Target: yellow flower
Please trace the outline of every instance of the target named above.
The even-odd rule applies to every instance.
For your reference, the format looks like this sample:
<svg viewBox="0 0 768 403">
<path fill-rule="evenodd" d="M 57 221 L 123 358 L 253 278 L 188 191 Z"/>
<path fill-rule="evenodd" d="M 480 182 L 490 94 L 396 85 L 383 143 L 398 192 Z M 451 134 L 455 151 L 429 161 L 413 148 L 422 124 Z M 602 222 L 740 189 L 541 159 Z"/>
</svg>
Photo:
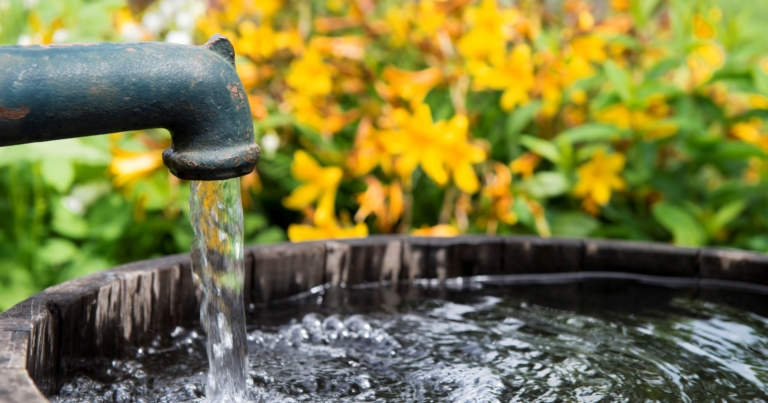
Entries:
<svg viewBox="0 0 768 403">
<path fill-rule="evenodd" d="M 715 36 L 715 30 L 713 26 L 705 19 L 699 14 L 695 14 L 693 17 L 693 33 L 696 38 L 703 39 L 713 39 Z"/>
<path fill-rule="evenodd" d="M 332 79 L 333 71 L 331 67 L 325 63 L 319 52 L 313 49 L 308 49 L 302 56 L 302 57 L 291 62 L 289 71 L 286 77 L 287 84 L 295 90 L 306 96 L 325 96 L 330 94 L 332 90 Z"/>
<path fill-rule="evenodd" d="M 762 123 L 760 119 L 754 118 L 745 122 L 739 122 L 733 125 L 731 132 L 733 136 L 747 143 L 756 145 L 760 147 L 764 150 L 768 151 L 768 135 L 761 133 Z"/>
<path fill-rule="evenodd" d="M 412 232 L 412 234 L 417 236 L 438 237 L 453 237 L 459 235 L 460 233 L 459 229 L 456 226 L 447 224 L 441 224 L 431 227 L 426 227 L 426 226 Z"/>
<path fill-rule="evenodd" d="M 417 106 L 413 115 L 402 109 L 396 109 L 393 114 L 394 119 L 398 126 L 398 130 L 385 132 L 386 141 L 385 145 L 390 153 L 399 156 L 395 164 L 395 170 L 405 179 L 411 176 L 416 167 L 420 165 L 426 174 L 440 185 L 444 185 L 448 179 L 448 175 L 444 166 L 445 162 L 439 146 L 440 140 L 440 133 L 438 133 L 432 120 L 431 112 L 428 105 L 422 104 Z"/>
<path fill-rule="evenodd" d="M 262 21 L 271 19 L 271 18 L 283 5 L 283 0 L 259 0 L 254 2 L 255 7 L 260 11 Z"/>
<path fill-rule="evenodd" d="M 383 76 L 384 81 L 389 85 L 387 93 L 390 97 L 397 96 L 409 102 L 412 107 L 422 103 L 427 94 L 442 80 L 442 74 L 439 68 L 434 67 L 415 72 L 403 70 L 389 66 L 384 69 Z"/>
<path fill-rule="evenodd" d="M 568 60 L 565 64 L 562 73 L 563 73 L 562 78 L 563 82 L 566 87 L 574 83 L 579 80 L 593 76 L 595 74 L 595 70 L 588 60 L 582 57 L 575 55 Z"/>
<path fill-rule="evenodd" d="M 506 47 L 506 42 L 512 37 L 514 30 L 512 25 L 519 20 L 519 16 L 515 10 L 498 10 L 497 0 L 483 0 L 479 7 L 467 9 L 466 18 L 472 27 L 459 39 L 457 46 L 459 53 L 471 63 L 482 61 L 495 57 L 503 57 Z"/>
<path fill-rule="evenodd" d="M 416 21 L 418 27 L 420 27 L 427 35 L 434 35 L 444 24 L 446 19 L 445 15 L 436 5 L 434 0 L 420 0 L 418 8 L 419 15 Z"/>
<path fill-rule="evenodd" d="M 287 103 L 293 108 L 293 114 L 297 120 L 309 126 L 325 136 L 331 135 L 339 131 L 350 121 L 356 117 L 357 111 L 353 110 L 346 112 L 342 111 L 339 105 L 333 102 L 325 102 L 325 98 L 317 99 L 305 95 L 301 93 L 289 92 L 285 95 Z"/>
<path fill-rule="evenodd" d="M 758 94 L 752 94 L 748 96 L 747 101 L 750 107 L 757 109 L 768 109 L 768 97 Z"/>
<path fill-rule="evenodd" d="M 617 11 L 625 11 L 629 10 L 630 0 L 611 0 L 610 3 L 611 3 L 611 7 Z"/>
<path fill-rule="evenodd" d="M 632 121 L 631 113 L 628 107 L 622 104 L 615 104 L 601 110 L 596 113 L 595 120 L 599 122 L 611 124 L 621 129 L 626 129 L 630 128 Z"/>
<path fill-rule="evenodd" d="M 275 45 L 275 34 L 271 26 L 264 24 L 258 26 L 252 21 L 247 20 L 239 24 L 238 28 L 239 36 L 233 43 L 235 48 L 236 54 L 242 55 L 246 55 L 253 58 L 262 58 L 266 59 L 271 57 L 277 49 Z"/>
<path fill-rule="evenodd" d="M 137 179 L 148 176 L 159 169 L 163 168 L 162 150 L 152 150 L 140 152 L 126 151 L 115 147 L 112 151 L 113 157 L 109 167 L 109 171 L 114 177 L 113 182 L 115 187 L 121 187 Z"/>
<path fill-rule="evenodd" d="M 295 189 L 283 201 L 284 206 L 290 209 L 301 210 L 307 207 L 316 201 L 319 202 L 314 216 L 315 225 L 327 225 L 334 220 L 335 202 L 335 196 L 343 173 L 340 167 L 321 167 L 309 154 L 302 150 L 294 152 L 294 159 L 291 165 L 291 175 L 303 183 Z"/>
<path fill-rule="evenodd" d="M 495 58 L 491 61 L 491 65 L 486 65 L 474 69 L 473 73 L 474 79 L 473 88 L 477 90 L 491 89 L 504 90 L 501 99 L 501 106 L 506 111 L 512 110 L 516 106 L 528 102 L 529 98 L 529 93 L 534 84 L 533 66 L 531 60 L 531 49 L 526 45 L 518 45 L 512 50 L 507 58 Z"/>
<path fill-rule="evenodd" d="M 651 98 L 648 102 L 648 109 L 631 110 L 626 105 L 620 104 L 615 104 L 597 112 L 594 119 L 599 122 L 611 124 L 621 129 L 633 129 L 642 135 L 645 140 L 656 140 L 665 138 L 677 134 L 678 128 L 676 124 L 668 120 L 663 120 L 669 114 L 669 108 L 663 97 L 657 96 Z"/>
<path fill-rule="evenodd" d="M 460 38 L 457 44 L 457 48 L 460 55 L 466 59 L 471 63 L 476 61 L 481 62 L 492 57 L 497 57 L 504 54 L 506 42 L 503 36 L 497 31 L 487 29 L 483 27 L 477 27 L 470 30 Z"/>
<path fill-rule="evenodd" d="M 587 35 L 585 36 L 581 36 L 572 40 L 570 44 L 571 50 L 575 55 L 587 61 L 594 62 L 601 62 L 606 60 L 607 56 L 605 51 L 606 41 L 600 37 L 595 35 Z"/>
<path fill-rule="evenodd" d="M 694 47 L 692 52 L 686 59 L 691 75 L 692 80 L 694 85 L 700 85 L 707 81 L 711 78 L 715 71 L 722 67 L 725 61 L 725 53 L 720 47 L 712 43 L 707 43 Z"/>
<path fill-rule="evenodd" d="M 483 0 L 478 7 L 468 10 L 467 14 L 467 18 L 471 24 L 475 27 L 483 28 L 489 30 L 503 32 L 506 25 L 508 25 L 516 21 L 519 17 L 517 10 L 499 10 L 497 0 Z"/>
<path fill-rule="evenodd" d="M 246 91 L 252 90 L 257 84 L 259 79 L 259 72 L 257 67 L 251 62 L 246 61 L 244 62 L 238 62 L 236 65 L 236 70 Z"/>
<path fill-rule="evenodd" d="M 27 20 L 27 25 L 32 29 L 32 34 L 30 38 L 32 44 L 49 44 L 53 42 L 53 38 L 56 31 L 64 27 L 64 24 L 60 16 L 49 23 L 46 23 L 36 10 L 34 10 L 29 13 Z"/>
<path fill-rule="evenodd" d="M 595 203 L 600 206 L 605 206 L 609 201 L 613 190 L 617 191 L 625 189 L 625 181 L 621 178 L 620 174 L 625 164 L 625 157 L 621 154 L 616 154 L 606 155 L 604 150 L 597 150 L 590 161 L 581 165 L 577 170 L 578 182 L 575 187 L 574 192 L 575 195 Z"/>
<path fill-rule="evenodd" d="M 413 115 L 402 109 L 394 110 L 394 117 L 399 129 L 387 132 L 385 145 L 390 153 L 398 156 L 394 169 L 407 181 L 417 166 L 421 166 L 425 173 L 440 186 L 445 185 L 451 173 L 455 183 L 463 191 L 473 193 L 477 191 L 479 184 L 471 164 L 485 160 L 485 152 L 479 147 L 467 142 L 468 121 L 464 115 L 456 115 L 451 120 L 434 123 L 428 105 L 422 104 L 417 106 Z"/>
<path fill-rule="evenodd" d="M 350 238 L 359 238 L 368 236 L 368 227 L 363 223 L 359 223 L 351 227 L 341 227 L 334 220 L 329 223 L 313 226 L 302 224 L 293 224 L 289 225 L 287 233 L 290 241 L 295 242 L 311 241 L 327 239 Z"/>
<path fill-rule="evenodd" d="M 390 35 L 390 40 L 395 47 L 404 46 L 408 41 L 408 36 L 411 29 L 411 21 L 413 18 L 413 8 L 412 4 L 408 3 L 406 4 L 402 4 L 397 7 L 392 7 L 387 10 L 385 16 L 385 22 L 388 28 Z"/>
<path fill-rule="evenodd" d="M 481 147 L 468 142 L 468 127 L 469 123 L 467 117 L 463 115 L 457 115 L 448 121 L 443 121 L 437 122 L 435 126 L 439 133 L 443 133 L 443 137 L 445 141 L 445 148 L 443 152 L 447 168 L 451 173 L 452 178 L 457 187 L 461 190 L 470 194 L 475 193 L 479 190 L 480 184 L 472 165 L 484 161 L 486 157 L 485 152 Z"/>
</svg>

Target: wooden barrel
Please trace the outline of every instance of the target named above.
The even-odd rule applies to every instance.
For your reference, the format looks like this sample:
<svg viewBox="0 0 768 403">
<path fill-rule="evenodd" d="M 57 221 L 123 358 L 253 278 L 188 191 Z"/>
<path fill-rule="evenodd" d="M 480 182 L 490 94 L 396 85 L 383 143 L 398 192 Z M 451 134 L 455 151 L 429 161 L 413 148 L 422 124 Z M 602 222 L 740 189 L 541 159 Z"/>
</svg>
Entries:
<svg viewBox="0 0 768 403">
<path fill-rule="evenodd" d="M 662 244 L 599 240 L 549 239 L 522 236 L 434 238 L 376 236 L 363 239 L 281 244 L 247 247 L 245 251 L 245 304 L 282 299 L 324 284 L 339 286 L 382 281 L 407 281 L 493 275 L 517 275 L 530 281 L 575 281 L 592 276 L 625 277 L 671 284 L 682 281 L 700 287 L 702 293 L 716 293 L 718 289 L 744 289 L 751 293 L 768 294 L 768 256 L 750 252 L 704 248 L 681 248 Z M 145 345 L 157 334 L 167 334 L 177 326 L 193 326 L 199 319 L 200 293 L 192 283 L 189 254 L 184 254 L 127 264 L 48 288 L 0 314 L 0 402 L 38 403 L 57 392 L 63 383 L 95 357 L 120 357 L 138 346 Z"/>
</svg>

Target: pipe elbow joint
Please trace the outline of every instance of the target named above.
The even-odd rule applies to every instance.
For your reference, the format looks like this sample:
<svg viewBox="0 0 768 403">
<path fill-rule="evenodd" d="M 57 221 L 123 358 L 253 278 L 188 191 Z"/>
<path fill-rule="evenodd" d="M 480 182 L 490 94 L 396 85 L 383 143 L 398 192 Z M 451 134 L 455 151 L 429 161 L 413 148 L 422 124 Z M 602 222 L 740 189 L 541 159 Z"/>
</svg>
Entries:
<svg viewBox="0 0 768 403">
<path fill-rule="evenodd" d="M 189 97 L 180 102 L 180 107 L 176 114 L 179 120 L 169 127 L 172 138 L 172 146 L 163 152 L 163 161 L 174 175 L 182 179 L 199 180 L 215 180 L 232 178 L 248 174 L 253 170 L 260 157 L 260 149 L 254 142 L 253 125 L 247 96 L 235 69 L 234 50 L 230 42 L 222 36 L 214 35 L 202 48 L 212 51 L 219 58 L 209 58 L 206 62 L 210 63 L 199 70 L 198 76 L 202 74 L 203 80 L 192 82 Z"/>
<path fill-rule="evenodd" d="M 0 146 L 151 128 L 165 128 L 171 133 L 172 145 L 163 154 L 163 161 L 173 174 L 182 179 L 217 180 L 232 178 L 250 173 L 259 159 L 259 148 L 254 142 L 253 124 L 247 96 L 235 69 L 234 48 L 224 36 L 215 35 L 201 47 L 162 43 L 102 44 L 75 44 L 48 46 L 16 46 L 0 47 Z"/>
</svg>

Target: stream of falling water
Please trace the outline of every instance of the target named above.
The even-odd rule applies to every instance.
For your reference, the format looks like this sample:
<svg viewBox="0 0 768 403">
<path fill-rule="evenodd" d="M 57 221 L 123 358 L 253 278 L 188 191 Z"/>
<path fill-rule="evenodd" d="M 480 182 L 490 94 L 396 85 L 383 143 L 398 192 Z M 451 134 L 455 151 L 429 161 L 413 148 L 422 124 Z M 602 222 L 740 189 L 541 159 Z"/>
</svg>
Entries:
<svg viewBox="0 0 768 403">
<path fill-rule="evenodd" d="M 221 181 L 191 181 L 190 216 L 195 235 L 191 251 L 193 276 L 195 283 L 203 292 L 200 312 L 201 324 L 207 335 L 207 351 L 209 366 L 206 387 L 206 399 L 211 402 L 244 402 L 248 400 L 247 376 L 248 362 L 243 293 L 244 272 L 243 263 L 243 227 L 242 208 L 238 178 Z"/>
</svg>

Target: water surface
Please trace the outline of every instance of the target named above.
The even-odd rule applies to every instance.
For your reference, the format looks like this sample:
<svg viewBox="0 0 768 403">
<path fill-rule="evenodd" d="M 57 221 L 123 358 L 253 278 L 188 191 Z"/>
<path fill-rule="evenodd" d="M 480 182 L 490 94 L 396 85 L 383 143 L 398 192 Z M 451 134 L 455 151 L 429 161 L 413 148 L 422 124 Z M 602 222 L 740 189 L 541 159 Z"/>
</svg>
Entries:
<svg viewBox="0 0 768 403">
<path fill-rule="evenodd" d="M 768 319 L 741 307 L 767 307 L 765 296 L 686 287 L 670 289 L 617 280 L 592 280 L 576 284 L 499 286 L 484 284 L 457 289 L 411 286 L 352 289 L 327 289 L 320 293 L 252 309 L 248 317 L 249 390 L 265 390 L 262 401 L 291 402 L 627 402 L 643 401 L 674 402 L 759 402 L 768 400 Z M 79 377 L 63 388 L 57 402 L 88 401 L 147 401 L 166 402 L 201 401 L 206 381 L 206 343 L 202 331 L 178 328 L 166 348 L 146 348 L 138 359 L 112 362 Z"/>
</svg>

